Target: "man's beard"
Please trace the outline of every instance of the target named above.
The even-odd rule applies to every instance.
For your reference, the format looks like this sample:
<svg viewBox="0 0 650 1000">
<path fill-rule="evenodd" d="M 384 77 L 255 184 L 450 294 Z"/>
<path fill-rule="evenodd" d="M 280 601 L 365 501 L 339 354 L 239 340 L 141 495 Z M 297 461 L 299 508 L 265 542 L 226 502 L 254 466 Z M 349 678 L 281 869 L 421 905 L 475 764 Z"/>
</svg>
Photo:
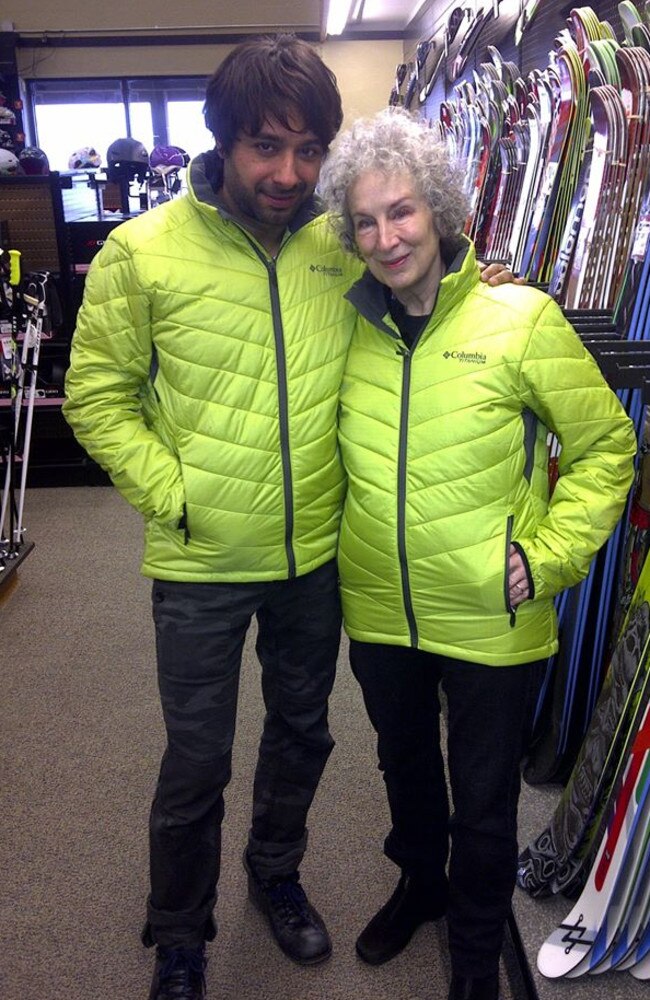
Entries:
<svg viewBox="0 0 650 1000">
<path fill-rule="evenodd" d="M 241 217 L 259 225 L 280 226 L 287 226 L 295 216 L 300 208 L 309 197 L 311 193 L 303 183 L 290 191 L 284 191 L 278 194 L 283 195 L 295 194 L 295 201 L 285 208 L 261 204 L 256 196 L 258 192 L 252 194 L 241 186 L 231 184 L 229 192 L 230 197 Z"/>
</svg>

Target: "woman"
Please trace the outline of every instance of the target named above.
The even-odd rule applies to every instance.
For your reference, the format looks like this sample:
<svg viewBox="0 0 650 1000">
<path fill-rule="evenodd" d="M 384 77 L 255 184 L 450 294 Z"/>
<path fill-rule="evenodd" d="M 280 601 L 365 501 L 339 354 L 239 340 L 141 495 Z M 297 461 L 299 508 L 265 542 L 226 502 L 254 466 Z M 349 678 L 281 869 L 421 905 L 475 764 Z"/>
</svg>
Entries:
<svg viewBox="0 0 650 1000">
<path fill-rule="evenodd" d="M 384 851 L 402 870 L 397 889 L 359 937 L 356 950 L 368 962 L 379 965 L 401 951 L 421 922 L 447 915 L 452 972 L 450 1000 L 496 1000 L 499 958 L 515 880 L 517 854 L 516 821 L 520 768 L 542 665 L 558 647 L 554 595 L 581 579 L 620 516 L 633 475 L 634 433 L 629 419 L 555 303 L 540 291 L 513 283 L 493 288 L 480 282 L 473 245 L 462 233 L 467 208 L 460 175 L 427 125 L 393 109 L 356 124 L 339 141 L 324 167 L 320 189 L 344 245 L 364 259 L 368 270 L 347 295 L 359 312 L 341 393 L 339 439 L 349 480 L 339 547 L 339 569 L 352 666 L 376 732 L 393 824 Z M 439 736 L 440 682 L 448 703 L 448 764 L 454 811 L 451 824 Z M 548 500 L 547 430 L 555 431 L 562 443 L 560 481 Z"/>
</svg>

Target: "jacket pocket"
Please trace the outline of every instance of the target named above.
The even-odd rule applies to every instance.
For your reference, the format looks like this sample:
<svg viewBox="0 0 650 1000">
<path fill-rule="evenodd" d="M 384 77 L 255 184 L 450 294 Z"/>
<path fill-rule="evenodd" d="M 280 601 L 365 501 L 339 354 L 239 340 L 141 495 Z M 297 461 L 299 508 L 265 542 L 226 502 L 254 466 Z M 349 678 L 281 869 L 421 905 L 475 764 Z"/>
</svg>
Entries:
<svg viewBox="0 0 650 1000">
<path fill-rule="evenodd" d="M 514 515 L 510 514 L 507 519 L 506 528 L 504 563 L 504 579 L 503 586 L 505 609 L 510 617 L 510 624 L 513 628 L 516 623 L 516 609 L 511 603 L 509 595 L 509 566 L 510 548 L 512 541 L 514 519 Z"/>
</svg>

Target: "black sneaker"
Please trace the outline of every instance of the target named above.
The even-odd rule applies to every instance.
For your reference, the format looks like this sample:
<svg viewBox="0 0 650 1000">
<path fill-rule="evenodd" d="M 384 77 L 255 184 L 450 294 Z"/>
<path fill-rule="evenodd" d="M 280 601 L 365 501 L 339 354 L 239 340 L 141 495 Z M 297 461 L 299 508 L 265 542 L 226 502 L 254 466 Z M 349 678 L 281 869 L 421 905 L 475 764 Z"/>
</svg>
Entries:
<svg viewBox="0 0 650 1000">
<path fill-rule="evenodd" d="M 322 962 L 330 956 L 332 949 L 331 941 L 324 923 L 317 911 L 309 902 L 299 880 L 299 875 L 297 871 L 286 877 L 267 881 L 261 880 L 254 871 L 245 852 L 243 861 L 248 875 L 248 893 L 251 900 L 267 918 L 274 936 L 282 951 L 294 961 L 302 965 L 310 965 Z"/>
<path fill-rule="evenodd" d="M 169 948 L 157 946 L 156 961 L 149 1000 L 204 1000 L 206 992 L 205 970 L 207 963 L 204 953 L 204 947 L 192 948 L 181 947 Z"/>
</svg>

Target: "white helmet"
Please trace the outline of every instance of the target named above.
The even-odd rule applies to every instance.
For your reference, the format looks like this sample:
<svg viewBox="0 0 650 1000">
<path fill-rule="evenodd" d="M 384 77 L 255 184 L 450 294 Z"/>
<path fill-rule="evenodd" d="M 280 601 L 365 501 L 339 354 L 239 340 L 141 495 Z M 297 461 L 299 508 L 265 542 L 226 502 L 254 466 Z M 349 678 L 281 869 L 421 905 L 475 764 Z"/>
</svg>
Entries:
<svg viewBox="0 0 650 1000">
<path fill-rule="evenodd" d="M 5 176 L 13 176 L 22 173 L 18 159 L 12 151 L 5 149 L 0 149 L 0 175 Z"/>
<path fill-rule="evenodd" d="M 69 158 L 68 165 L 70 170 L 74 170 L 86 168 L 98 168 L 101 164 L 101 156 L 94 147 L 88 146 L 84 146 L 79 149 L 74 151 Z"/>
</svg>

